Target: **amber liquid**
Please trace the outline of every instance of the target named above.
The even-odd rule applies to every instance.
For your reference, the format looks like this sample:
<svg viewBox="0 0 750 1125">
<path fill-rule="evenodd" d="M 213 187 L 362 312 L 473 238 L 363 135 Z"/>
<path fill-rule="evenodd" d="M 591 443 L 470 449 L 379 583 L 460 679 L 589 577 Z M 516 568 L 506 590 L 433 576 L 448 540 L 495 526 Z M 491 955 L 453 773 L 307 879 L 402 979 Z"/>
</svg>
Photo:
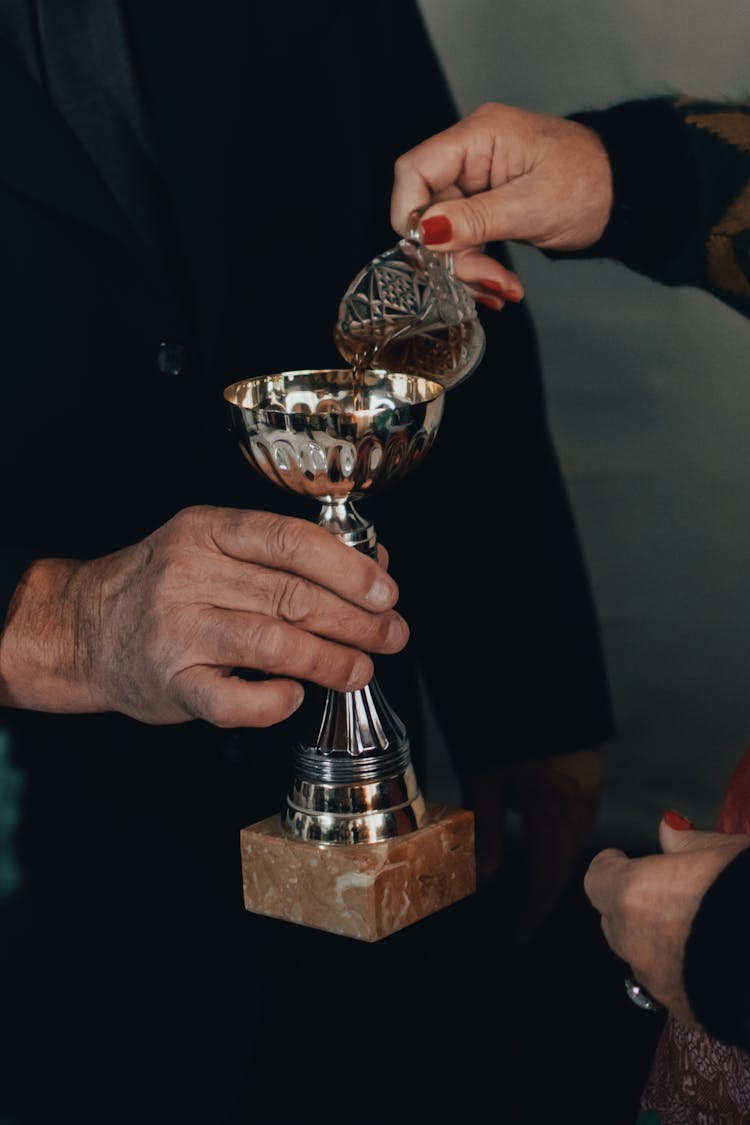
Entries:
<svg viewBox="0 0 750 1125">
<path fill-rule="evenodd" d="M 345 335 L 337 325 L 334 335 L 336 347 L 354 371 L 355 397 L 362 384 L 362 373 L 371 368 L 383 368 L 389 371 L 415 375 L 435 380 L 448 388 L 469 364 L 472 353 L 480 344 L 481 327 L 475 321 L 466 321 L 453 325 L 436 325 L 421 331 L 415 331 L 413 322 L 395 319 L 374 332 L 371 325 L 365 323 L 356 326 L 350 334 Z"/>
</svg>

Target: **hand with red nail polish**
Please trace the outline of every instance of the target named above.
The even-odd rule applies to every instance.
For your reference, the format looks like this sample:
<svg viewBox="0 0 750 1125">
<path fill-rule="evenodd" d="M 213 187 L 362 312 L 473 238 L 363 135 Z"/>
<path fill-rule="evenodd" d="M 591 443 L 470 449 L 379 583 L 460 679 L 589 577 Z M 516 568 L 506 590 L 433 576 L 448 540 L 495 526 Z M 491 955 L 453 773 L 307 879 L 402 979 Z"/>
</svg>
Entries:
<svg viewBox="0 0 750 1125">
<path fill-rule="evenodd" d="M 444 244 L 451 241 L 453 234 L 452 225 L 449 218 L 442 214 L 436 214 L 428 218 L 422 220 L 420 227 L 423 240 L 427 246 L 432 246 Z"/>
<path fill-rule="evenodd" d="M 494 311 L 499 311 L 505 307 L 506 302 L 517 303 L 523 299 L 523 291 L 513 286 L 509 287 L 494 280 L 484 280 L 475 282 L 466 282 L 466 286 L 476 302 Z"/>
<path fill-rule="evenodd" d="M 475 300 L 489 308 L 502 309 L 506 301 L 516 303 L 522 300 L 523 293 L 514 287 L 509 287 L 491 279 L 485 279 L 467 285 Z"/>
<path fill-rule="evenodd" d="M 598 241 L 609 219 L 612 203 L 612 175 L 608 155 L 595 132 L 574 121 L 488 102 L 448 129 L 429 138 L 400 157 L 396 163 L 390 217 L 395 229 L 403 234 L 412 209 L 425 208 L 420 225 L 426 244 L 456 253 L 456 271 L 467 283 L 494 281 L 505 290 L 504 300 L 520 300 L 524 291 L 518 278 L 484 250 L 488 242 L 512 240 L 554 250 L 578 250 Z"/>
<path fill-rule="evenodd" d="M 663 820 L 669 828 L 678 831 L 686 831 L 694 829 L 691 821 L 678 812 L 670 809 L 663 812 Z"/>
<path fill-rule="evenodd" d="M 750 847 L 750 835 L 697 831 L 684 815 L 674 810 L 666 810 L 658 830 L 662 853 L 633 859 L 618 849 L 608 848 L 593 858 L 585 876 L 584 889 L 592 904 L 600 913 L 603 933 L 611 949 L 631 968 L 637 980 L 681 1022 L 690 1026 L 698 1026 L 686 995 L 683 977 L 685 947 L 697 911 L 705 893 L 725 867 L 742 851 Z"/>
</svg>

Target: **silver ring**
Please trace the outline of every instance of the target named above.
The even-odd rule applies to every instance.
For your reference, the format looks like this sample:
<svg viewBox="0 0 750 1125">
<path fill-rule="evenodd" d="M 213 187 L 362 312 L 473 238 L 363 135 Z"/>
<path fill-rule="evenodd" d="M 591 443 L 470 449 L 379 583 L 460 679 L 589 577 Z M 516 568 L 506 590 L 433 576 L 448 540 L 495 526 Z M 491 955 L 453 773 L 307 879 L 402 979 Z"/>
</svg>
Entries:
<svg viewBox="0 0 750 1125">
<path fill-rule="evenodd" d="M 624 982 L 626 994 L 631 1001 L 644 1010 L 656 1012 L 663 1010 L 663 1005 L 654 999 L 645 987 L 639 983 L 632 977 L 627 977 Z"/>
</svg>

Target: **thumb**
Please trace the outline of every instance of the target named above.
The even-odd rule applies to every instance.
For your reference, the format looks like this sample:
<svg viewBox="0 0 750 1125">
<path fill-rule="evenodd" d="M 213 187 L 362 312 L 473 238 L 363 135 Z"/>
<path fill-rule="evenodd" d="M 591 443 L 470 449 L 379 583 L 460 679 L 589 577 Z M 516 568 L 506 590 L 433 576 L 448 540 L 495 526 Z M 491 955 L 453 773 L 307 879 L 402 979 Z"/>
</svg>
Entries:
<svg viewBox="0 0 750 1125">
<path fill-rule="evenodd" d="M 696 830 L 688 819 L 673 810 L 666 810 L 659 825 L 659 839 L 662 850 L 665 854 L 673 854 L 703 850 L 726 842 L 727 836 L 719 833 Z"/>
<path fill-rule="evenodd" d="M 498 197 L 499 189 L 493 189 L 462 199 L 444 200 L 427 208 L 420 219 L 420 231 L 425 245 L 445 250 L 460 250 L 482 245 L 488 242 L 504 240 L 507 236 L 507 225 L 504 221 L 502 201 Z"/>
</svg>

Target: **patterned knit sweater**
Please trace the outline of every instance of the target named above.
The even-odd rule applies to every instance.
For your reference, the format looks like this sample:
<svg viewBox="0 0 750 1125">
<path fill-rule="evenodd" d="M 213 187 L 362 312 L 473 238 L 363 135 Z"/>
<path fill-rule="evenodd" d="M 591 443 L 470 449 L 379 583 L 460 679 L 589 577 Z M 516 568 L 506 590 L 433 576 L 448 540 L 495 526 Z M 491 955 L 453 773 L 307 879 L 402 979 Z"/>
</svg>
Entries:
<svg viewBox="0 0 750 1125">
<path fill-rule="evenodd" d="M 596 131 L 608 152 L 613 171 L 614 203 L 611 219 L 600 242 L 575 256 L 612 258 L 666 285 L 690 285 L 705 289 L 741 313 L 750 317 L 750 104 L 726 104 L 683 97 L 648 99 L 570 116 Z M 740 853 L 709 888 L 696 915 L 685 951 L 684 982 L 693 1011 L 706 1029 L 723 1042 L 750 1049 L 750 850 Z"/>
<path fill-rule="evenodd" d="M 704 288 L 743 314 L 750 315 L 750 104 L 725 104 L 682 97 L 677 99 L 665 98 L 626 103 L 607 110 L 571 115 L 597 132 L 608 151 L 612 165 L 615 201 L 611 218 L 602 240 L 582 253 L 585 257 L 613 257 L 636 271 L 669 285 L 691 285 Z"/>
</svg>

